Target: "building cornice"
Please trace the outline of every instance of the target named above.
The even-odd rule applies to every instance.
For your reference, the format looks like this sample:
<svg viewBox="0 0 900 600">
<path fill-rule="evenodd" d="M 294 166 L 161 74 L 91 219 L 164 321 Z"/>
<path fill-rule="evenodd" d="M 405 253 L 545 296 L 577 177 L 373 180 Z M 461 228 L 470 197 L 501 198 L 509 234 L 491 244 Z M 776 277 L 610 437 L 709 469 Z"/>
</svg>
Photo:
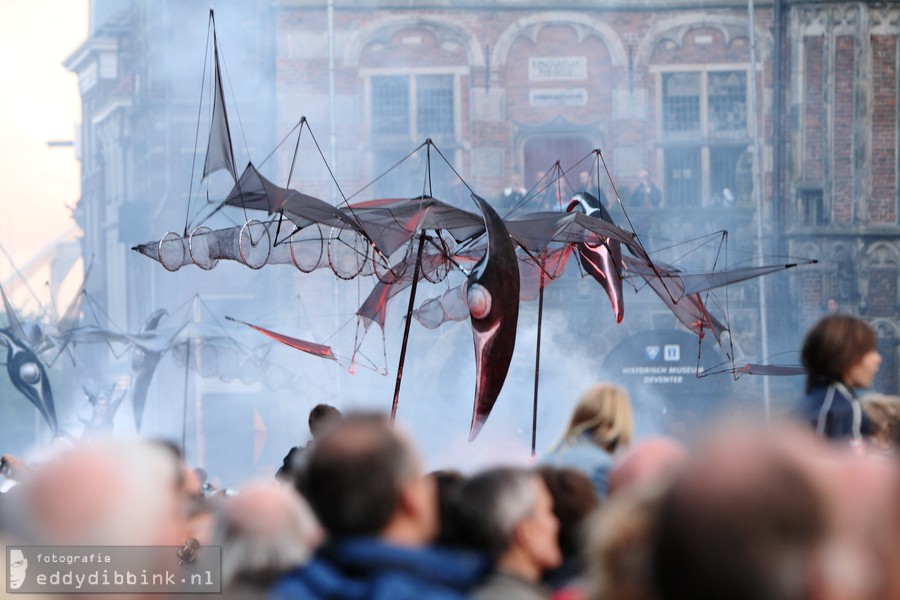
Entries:
<svg viewBox="0 0 900 600">
<path fill-rule="evenodd" d="M 118 42 L 115 38 L 103 37 L 92 37 L 68 57 L 63 63 L 66 68 L 78 75 L 80 92 L 84 98 L 100 81 L 109 80 L 115 80 L 118 76 Z"/>
<path fill-rule="evenodd" d="M 747 10 L 747 0 L 670 0 L 666 1 L 654 0 L 608 0 L 602 3 L 595 0 L 570 0 L 564 3 L 538 2 L 531 0 L 486 0 L 482 2 L 459 2 L 455 0 L 407 0 L 402 2 L 395 0 L 330 0 L 334 9 L 347 11 L 380 9 L 384 10 L 443 9 L 482 11 L 515 10 L 588 10 L 598 12 L 610 11 L 651 12 L 685 10 L 740 9 Z M 277 0 L 273 3 L 276 9 L 298 9 L 325 10 L 327 5 L 326 0 Z M 775 5 L 773 0 L 760 0 L 755 3 L 756 9 L 768 9 Z M 802 2 L 787 2 L 791 4 Z"/>
</svg>

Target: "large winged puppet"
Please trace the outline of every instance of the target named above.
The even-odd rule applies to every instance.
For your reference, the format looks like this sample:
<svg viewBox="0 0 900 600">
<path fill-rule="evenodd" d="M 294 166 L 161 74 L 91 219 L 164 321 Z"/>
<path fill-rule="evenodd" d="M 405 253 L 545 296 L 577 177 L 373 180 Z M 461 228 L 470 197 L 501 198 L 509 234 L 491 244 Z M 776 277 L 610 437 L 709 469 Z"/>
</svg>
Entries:
<svg viewBox="0 0 900 600">
<path fill-rule="evenodd" d="M 232 187 L 204 217 L 186 221 L 182 233 L 170 232 L 158 240 L 135 245 L 134 250 L 154 260 L 172 272 L 192 265 L 208 271 L 225 259 L 257 270 L 272 264 L 293 265 L 303 273 L 328 268 L 340 279 L 371 277 L 375 283 L 356 313 L 366 329 L 374 323 L 385 329 L 387 302 L 406 290 L 410 292 L 403 351 L 411 317 L 428 327 L 469 319 L 473 334 L 476 370 L 475 397 L 468 437 L 474 439 L 486 422 L 504 384 L 515 346 L 520 301 L 533 299 L 534 293 L 560 276 L 574 252 L 580 269 L 597 281 L 611 305 L 616 323 L 625 317 L 623 282 L 635 279 L 652 289 L 683 325 L 702 338 L 709 331 L 720 344 L 728 325 L 712 314 L 703 298 L 710 290 L 793 266 L 782 264 L 734 270 L 715 269 L 702 273 L 689 273 L 651 258 L 634 229 L 621 228 L 595 194 L 572 189 L 562 210 L 527 212 L 525 203 L 502 217 L 470 187 L 471 210 L 435 198 L 430 183 L 432 150 L 441 153 L 429 138 L 416 150 L 425 152 L 426 185 L 421 196 L 384 198 L 353 202 L 341 192 L 342 201 L 335 205 L 290 187 L 290 173 L 284 186 L 275 183 L 250 161 L 238 175 L 218 66 L 218 41 L 212 34 L 215 84 L 203 178 L 217 171 L 227 171 Z M 342 361 L 330 346 L 247 323 L 267 336 L 321 358 Z M 413 307 L 418 282 L 438 283 L 455 271 L 465 275 L 465 282 Z M 204 223 L 221 211 L 243 211 L 243 224 L 214 229 Z M 313 133 L 304 117 L 292 131 L 306 132 Z M 544 189 L 528 196 L 536 199 Z"/>
</svg>

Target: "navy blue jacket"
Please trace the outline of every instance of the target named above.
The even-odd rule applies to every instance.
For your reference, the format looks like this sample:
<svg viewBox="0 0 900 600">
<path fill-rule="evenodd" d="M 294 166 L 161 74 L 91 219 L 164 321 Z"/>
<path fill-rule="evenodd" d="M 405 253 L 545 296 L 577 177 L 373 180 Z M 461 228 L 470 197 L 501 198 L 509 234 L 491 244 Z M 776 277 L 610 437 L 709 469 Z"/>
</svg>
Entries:
<svg viewBox="0 0 900 600">
<path fill-rule="evenodd" d="M 271 600 L 458 600 L 464 598 L 485 573 L 488 566 L 484 558 L 477 554 L 440 548 L 410 548 L 393 546 L 373 538 L 354 538 L 326 545 L 311 562 L 289 573 L 277 582 L 272 591 Z"/>
<path fill-rule="evenodd" d="M 813 387 L 800 404 L 799 411 L 800 418 L 809 423 L 824 437 L 834 439 L 860 439 L 870 433 L 870 425 L 869 420 L 859 401 L 851 390 L 839 383 L 828 385 L 818 385 Z"/>
</svg>

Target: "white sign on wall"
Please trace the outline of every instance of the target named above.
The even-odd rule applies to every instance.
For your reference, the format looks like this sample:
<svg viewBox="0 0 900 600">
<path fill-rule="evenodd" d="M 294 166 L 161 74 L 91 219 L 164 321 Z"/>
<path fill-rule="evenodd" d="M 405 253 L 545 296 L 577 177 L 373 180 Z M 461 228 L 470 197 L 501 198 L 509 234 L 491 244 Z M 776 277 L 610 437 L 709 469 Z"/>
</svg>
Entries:
<svg viewBox="0 0 900 600">
<path fill-rule="evenodd" d="M 583 56 L 573 57 L 529 57 L 529 80 L 536 81 L 587 80 L 587 58 Z"/>
<path fill-rule="evenodd" d="M 582 88 L 575 88 L 571 89 L 549 89 L 531 90 L 529 93 L 529 102 L 531 106 L 539 107 L 542 106 L 583 106 L 587 104 L 587 91 Z"/>
</svg>

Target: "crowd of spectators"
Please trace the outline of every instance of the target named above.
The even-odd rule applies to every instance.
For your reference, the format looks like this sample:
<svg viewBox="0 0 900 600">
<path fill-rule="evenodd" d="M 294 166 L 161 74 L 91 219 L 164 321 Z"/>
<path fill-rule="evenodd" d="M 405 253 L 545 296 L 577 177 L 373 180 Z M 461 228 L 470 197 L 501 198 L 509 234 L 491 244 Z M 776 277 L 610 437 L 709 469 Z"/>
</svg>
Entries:
<svg viewBox="0 0 900 600">
<path fill-rule="evenodd" d="M 719 423 L 690 441 L 657 436 L 636 438 L 628 392 L 608 384 L 593 385 L 582 393 L 561 440 L 530 467 L 499 466 L 471 473 L 452 470 L 426 472 L 412 435 L 380 414 L 315 407 L 310 423 L 314 440 L 293 450 L 275 479 L 249 483 L 229 495 L 204 488 L 199 472 L 184 463 L 176 446 L 155 440 L 94 439 L 29 466 L 5 455 L 6 477 L 20 482 L 0 495 L 0 538 L 4 545 L 222 547 L 222 595 L 228 598 L 317 599 L 636 600 L 868 600 L 900 598 L 900 469 L 896 461 L 900 398 L 857 393 L 877 373 L 874 340 L 855 318 L 832 314 L 816 325 L 805 340 L 803 355 L 809 374 L 808 394 L 792 416 L 774 420 Z M 841 359 L 829 365 L 820 358 L 836 327 L 842 331 Z"/>
</svg>

